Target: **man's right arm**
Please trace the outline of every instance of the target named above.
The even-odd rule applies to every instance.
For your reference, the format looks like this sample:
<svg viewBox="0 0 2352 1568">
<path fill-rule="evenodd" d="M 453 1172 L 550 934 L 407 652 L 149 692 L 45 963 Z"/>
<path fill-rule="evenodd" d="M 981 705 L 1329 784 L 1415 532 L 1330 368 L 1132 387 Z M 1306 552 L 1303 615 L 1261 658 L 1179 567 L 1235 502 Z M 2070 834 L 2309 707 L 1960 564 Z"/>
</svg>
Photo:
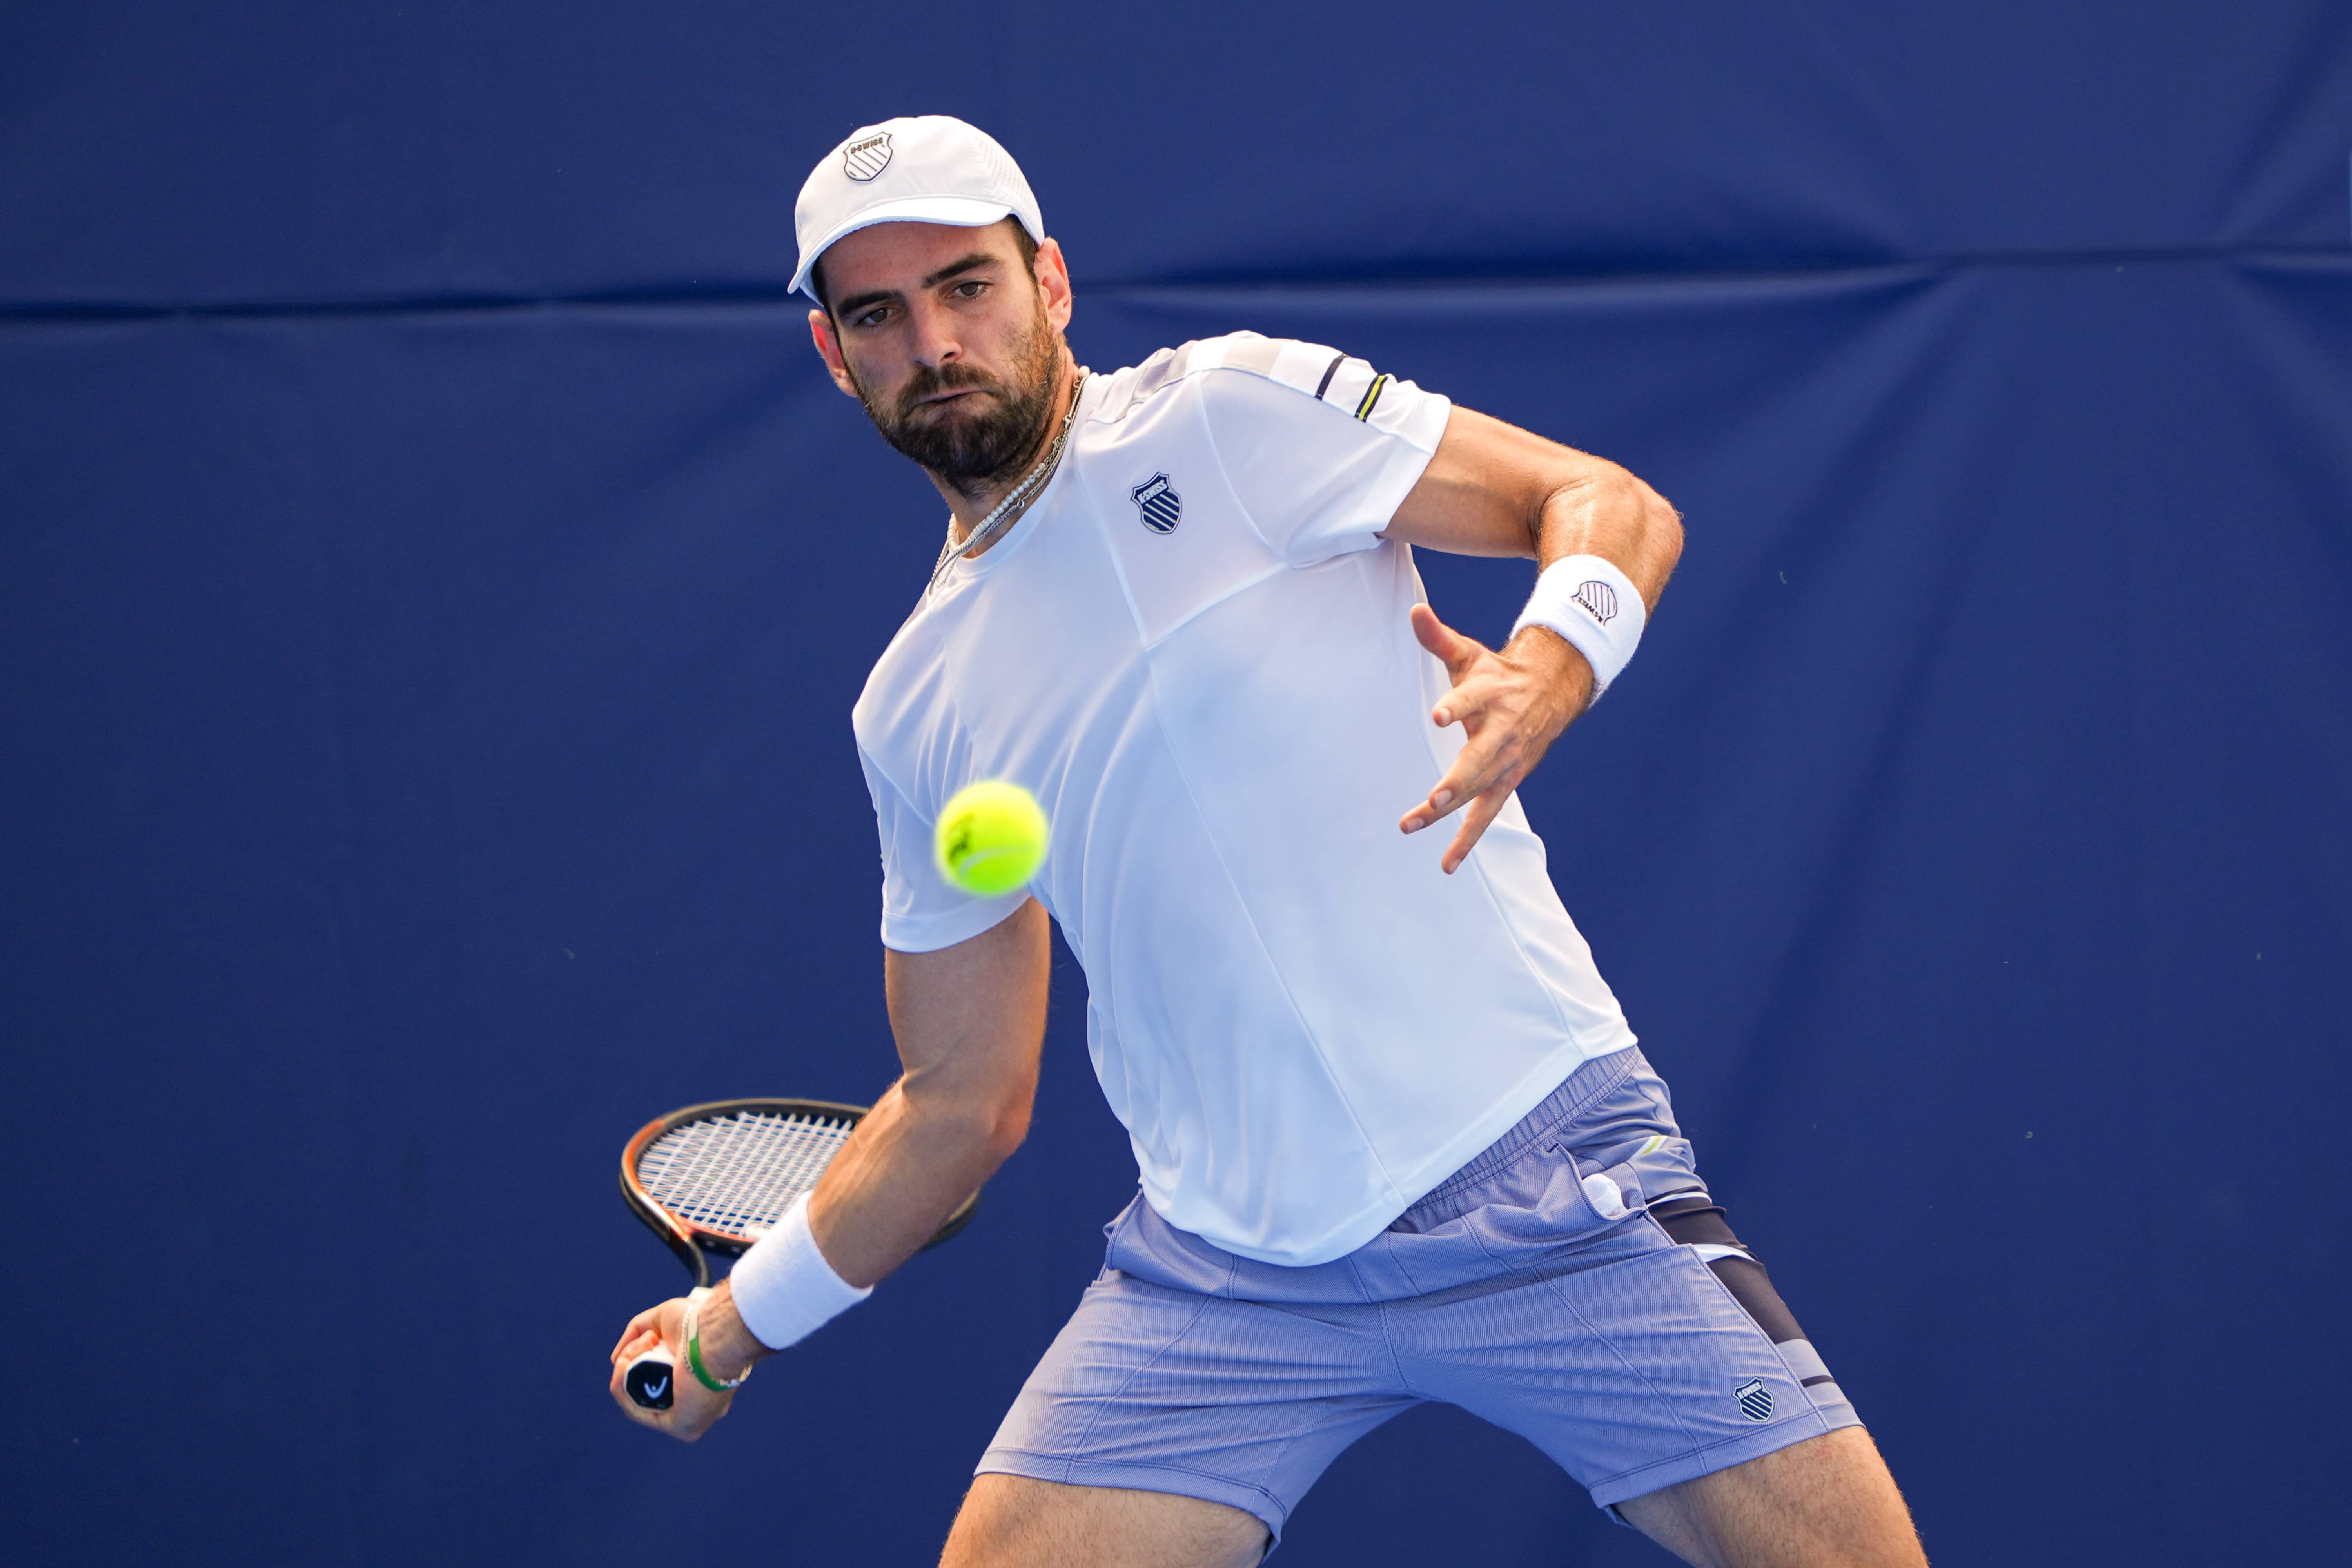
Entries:
<svg viewBox="0 0 2352 1568">
<path fill-rule="evenodd" d="M 1024 1138 L 1033 1105 L 1044 1033 L 1050 964 L 1049 917 L 1034 899 L 986 931 L 944 949 L 918 954 L 886 950 L 886 994 L 904 1070 L 831 1163 L 810 1201 L 809 1228 L 825 1262 L 848 1285 L 862 1289 L 887 1275 L 931 1238 L 951 1213 L 992 1175 Z M 681 1384 L 675 1410 L 656 1413 L 635 1409 L 622 1391 L 623 1366 L 654 1343 L 676 1340 L 682 1300 L 638 1314 L 614 1352 L 613 1394 L 631 1418 L 691 1441 L 724 1413 L 729 1398 Z M 722 1281 L 701 1309 L 700 1331 L 706 1363 L 719 1379 L 731 1379 L 772 1352 L 751 1333 L 732 1302 L 731 1280 Z"/>
<path fill-rule="evenodd" d="M 886 996 L 904 1071 L 862 1123 L 823 1177 L 811 1204 L 810 1221 L 819 1247 L 845 1282 L 861 1289 L 885 1277 L 929 1239 L 950 1214 L 988 1179 L 1024 1138 L 1034 1100 L 1045 1019 L 1050 955 L 1048 917 L 1034 899 L 982 934 L 935 952 L 909 953 L 886 950 Z"/>
</svg>

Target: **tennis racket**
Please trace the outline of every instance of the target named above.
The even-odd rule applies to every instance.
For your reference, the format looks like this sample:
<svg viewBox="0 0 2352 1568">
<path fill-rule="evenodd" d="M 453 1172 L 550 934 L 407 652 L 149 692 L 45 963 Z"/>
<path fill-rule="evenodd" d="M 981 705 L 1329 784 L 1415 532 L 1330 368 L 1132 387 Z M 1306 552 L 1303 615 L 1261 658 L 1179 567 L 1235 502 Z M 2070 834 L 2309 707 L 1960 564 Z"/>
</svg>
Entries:
<svg viewBox="0 0 2352 1568">
<path fill-rule="evenodd" d="M 681 1260 L 694 1279 L 693 1298 L 706 1296 L 712 1283 L 708 1255 L 740 1256 L 778 1222 L 800 1194 L 811 1191 L 869 1108 L 819 1100 L 749 1099 L 704 1103 L 671 1112 L 646 1124 L 626 1142 L 620 1163 L 619 1184 L 630 1209 Z M 667 1347 L 656 1347 L 630 1362 L 624 1382 L 634 1402 L 647 1409 L 668 1409 L 674 1398 L 676 1369 Z M 978 1203 L 977 1192 L 953 1213 L 924 1249 L 946 1240 L 969 1223 Z"/>
</svg>

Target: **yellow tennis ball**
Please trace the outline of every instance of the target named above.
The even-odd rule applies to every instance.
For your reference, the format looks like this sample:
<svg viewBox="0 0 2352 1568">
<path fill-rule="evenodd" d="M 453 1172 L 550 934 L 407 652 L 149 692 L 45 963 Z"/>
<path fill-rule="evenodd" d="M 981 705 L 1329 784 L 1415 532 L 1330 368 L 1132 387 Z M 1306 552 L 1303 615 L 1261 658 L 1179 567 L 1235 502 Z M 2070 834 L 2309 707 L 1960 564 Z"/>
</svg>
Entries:
<svg viewBox="0 0 2352 1568">
<path fill-rule="evenodd" d="M 992 779 L 970 784 L 951 796 L 940 816 L 935 833 L 935 857 L 941 874 L 949 882 L 976 896 L 998 896 L 1020 888 L 1034 875 L 1047 853 L 1049 831 L 1046 816 L 1034 795 L 1018 784 Z"/>
</svg>

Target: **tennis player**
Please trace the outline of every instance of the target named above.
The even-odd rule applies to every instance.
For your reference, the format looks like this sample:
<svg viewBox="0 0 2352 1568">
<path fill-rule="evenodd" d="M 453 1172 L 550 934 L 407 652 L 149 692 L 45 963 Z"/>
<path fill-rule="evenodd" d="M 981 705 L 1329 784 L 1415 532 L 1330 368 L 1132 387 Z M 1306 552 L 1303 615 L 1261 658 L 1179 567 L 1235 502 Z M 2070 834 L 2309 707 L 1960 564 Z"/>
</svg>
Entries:
<svg viewBox="0 0 2352 1568">
<path fill-rule="evenodd" d="M 880 829 L 887 996 L 904 1071 L 807 1199 L 697 1309 L 674 1300 L 636 1317 L 614 1351 L 614 1396 L 633 1418 L 690 1441 L 725 1413 L 740 1379 L 871 1292 L 1023 1141 L 1045 1021 L 1050 916 L 1087 971 L 1091 1057 L 1139 1161 L 1141 1192 L 1112 1226 L 1107 1260 L 983 1455 L 945 1550 L 945 1564 L 1199 1568 L 1258 1562 L 1315 1479 L 1354 1439 L 1421 1400 L 1448 1400 L 1535 1442 L 1617 1518 L 1694 1564 L 1922 1564 L 1899 1494 L 1849 1403 L 1702 1181 L 1659 1081 L 1556 893 L 1514 787 L 1624 668 L 1681 550 L 1677 513 L 1626 470 L 1469 411 L 1335 349 L 1236 331 L 1091 375 L 1066 347 L 1072 285 L 1024 175 L 995 141 L 957 120 L 927 116 L 861 128 L 814 169 L 795 211 L 813 338 L 834 380 L 936 484 L 951 515 L 937 570 L 868 679 L 853 721 Z M 1028 786 L 1052 817 L 1054 851 L 1033 887 L 996 900 L 965 897 L 933 868 L 932 824 L 950 794 L 983 777 Z M 1538 560 L 1534 595 L 1508 643 L 1492 650 L 1445 627 L 1423 599 L 1412 548 Z M 618 1365 L 660 1338 L 688 1369 L 671 1411 L 644 1412 L 623 1394 Z M 1414 835 L 1459 814 L 1443 851 Z"/>
</svg>

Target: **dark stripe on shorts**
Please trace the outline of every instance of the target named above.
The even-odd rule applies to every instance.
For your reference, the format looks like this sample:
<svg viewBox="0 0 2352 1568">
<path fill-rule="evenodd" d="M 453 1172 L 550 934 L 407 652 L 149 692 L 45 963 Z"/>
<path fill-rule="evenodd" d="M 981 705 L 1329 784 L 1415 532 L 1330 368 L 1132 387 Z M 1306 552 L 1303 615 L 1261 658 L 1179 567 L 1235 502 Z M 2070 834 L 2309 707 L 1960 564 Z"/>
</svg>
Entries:
<svg viewBox="0 0 2352 1568">
<path fill-rule="evenodd" d="M 1765 1268 L 1751 1257 L 1717 1257 L 1706 1265 L 1774 1344 L 1805 1338 L 1804 1332 L 1773 1287 Z M 1730 1228 L 1722 1208 L 1711 1203 L 1659 1218 L 1659 1222 L 1675 1244 L 1745 1247 Z"/>
</svg>

